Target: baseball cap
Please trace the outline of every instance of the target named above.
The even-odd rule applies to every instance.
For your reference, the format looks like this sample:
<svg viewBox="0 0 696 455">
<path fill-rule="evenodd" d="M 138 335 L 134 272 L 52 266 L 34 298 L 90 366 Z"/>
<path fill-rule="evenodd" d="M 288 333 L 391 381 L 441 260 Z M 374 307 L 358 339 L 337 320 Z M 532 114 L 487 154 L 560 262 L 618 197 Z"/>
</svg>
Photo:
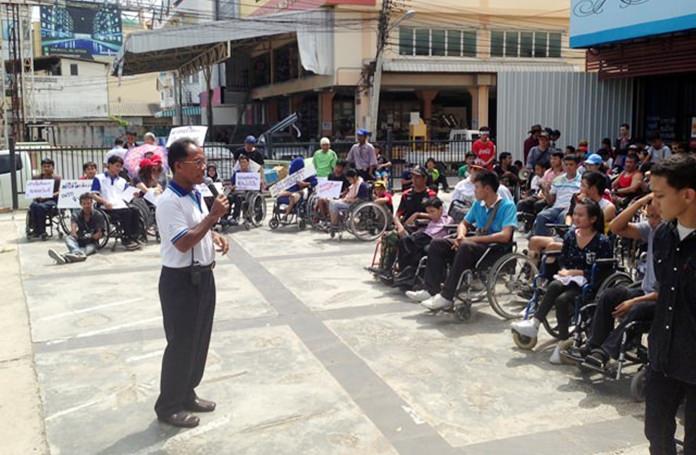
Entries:
<svg viewBox="0 0 696 455">
<path fill-rule="evenodd" d="M 426 176 L 427 174 L 427 172 L 423 166 L 417 165 L 419 166 L 415 166 L 411 171 L 411 173 L 415 175 Z"/>
<path fill-rule="evenodd" d="M 539 124 L 535 124 L 530 127 L 530 133 L 540 131 L 542 130 L 542 126 Z"/>
<path fill-rule="evenodd" d="M 367 129 L 361 128 L 357 130 L 356 135 L 359 136 L 368 136 L 371 134 Z"/>
<path fill-rule="evenodd" d="M 595 153 L 589 155 L 585 161 L 587 164 L 598 165 L 602 164 L 603 160 L 601 156 Z"/>
<path fill-rule="evenodd" d="M 378 180 L 374 181 L 374 186 L 377 187 L 381 187 L 386 188 L 386 183 L 382 180 Z"/>
<path fill-rule="evenodd" d="M 256 144 L 257 142 L 256 136 L 250 135 L 245 138 L 245 144 Z"/>
<path fill-rule="evenodd" d="M 541 137 L 549 138 L 550 136 L 548 132 L 546 131 L 541 131 L 540 136 Z"/>
</svg>

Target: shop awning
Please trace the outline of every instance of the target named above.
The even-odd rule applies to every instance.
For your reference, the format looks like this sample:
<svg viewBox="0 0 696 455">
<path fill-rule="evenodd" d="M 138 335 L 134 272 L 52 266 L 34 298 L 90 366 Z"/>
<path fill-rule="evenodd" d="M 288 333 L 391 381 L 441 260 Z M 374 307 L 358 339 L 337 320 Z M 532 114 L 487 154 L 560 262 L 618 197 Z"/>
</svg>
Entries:
<svg viewBox="0 0 696 455">
<path fill-rule="evenodd" d="M 201 116 L 201 110 L 200 106 L 182 106 L 182 112 L 183 116 L 191 117 L 194 116 Z M 165 118 L 170 117 L 172 118 L 176 116 L 176 109 L 165 109 L 155 113 L 155 118 Z"/>
<path fill-rule="evenodd" d="M 517 72 L 547 71 L 554 72 L 566 72 L 581 71 L 582 68 L 567 63 L 547 62 L 509 62 L 485 60 L 460 60 L 444 61 L 440 59 L 402 58 L 384 61 L 384 72 L 440 73 L 484 73 Z"/>
<path fill-rule="evenodd" d="M 326 9 L 295 12 L 222 21 L 207 22 L 191 26 L 165 28 L 156 30 L 131 33 L 125 40 L 113 63 L 113 74 L 117 76 L 176 70 L 189 63 L 197 57 L 223 43 L 229 43 L 234 46 L 251 43 L 261 38 L 296 33 L 301 62 L 304 68 L 317 74 L 326 75 L 331 74 L 333 69 L 333 11 Z"/>
</svg>

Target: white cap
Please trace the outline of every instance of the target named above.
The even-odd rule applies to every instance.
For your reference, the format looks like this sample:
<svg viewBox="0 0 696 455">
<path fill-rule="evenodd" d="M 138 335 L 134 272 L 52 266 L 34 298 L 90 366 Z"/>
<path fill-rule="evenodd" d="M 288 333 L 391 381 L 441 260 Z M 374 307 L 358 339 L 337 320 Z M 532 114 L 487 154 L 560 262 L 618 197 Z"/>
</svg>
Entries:
<svg viewBox="0 0 696 455">
<path fill-rule="evenodd" d="M 320 145 L 329 144 L 329 146 L 331 142 L 330 142 L 329 138 L 325 137 L 322 137 L 320 140 Z"/>
</svg>

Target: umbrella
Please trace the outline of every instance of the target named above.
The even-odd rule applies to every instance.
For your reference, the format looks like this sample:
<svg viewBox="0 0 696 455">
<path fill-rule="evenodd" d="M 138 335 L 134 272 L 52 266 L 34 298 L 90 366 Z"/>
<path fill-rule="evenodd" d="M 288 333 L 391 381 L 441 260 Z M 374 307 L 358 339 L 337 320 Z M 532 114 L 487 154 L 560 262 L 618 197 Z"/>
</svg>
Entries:
<svg viewBox="0 0 696 455">
<path fill-rule="evenodd" d="M 167 172 L 167 162 L 165 149 L 158 145 L 144 144 L 131 149 L 126 154 L 124 160 L 124 166 L 131 177 L 134 177 L 138 174 L 140 161 L 146 156 L 144 155 L 151 153 L 157 156 L 162 160 L 164 172 Z"/>
</svg>

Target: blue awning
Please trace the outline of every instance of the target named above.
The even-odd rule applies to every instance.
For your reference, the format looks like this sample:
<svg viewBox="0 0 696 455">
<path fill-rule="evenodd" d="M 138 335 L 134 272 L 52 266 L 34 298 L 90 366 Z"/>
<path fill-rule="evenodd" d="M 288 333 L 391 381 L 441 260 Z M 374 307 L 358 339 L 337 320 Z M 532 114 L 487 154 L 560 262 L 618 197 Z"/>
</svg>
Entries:
<svg viewBox="0 0 696 455">
<path fill-rule="evenodd" d="M 183 116 L 191 117 L 194 116 L 201 116 L 201 110 L 200 106 L 182 106 L 182 112 Z M 155 118 L 165 118 L 172 117 L 170 118 L 176 117 L 176 109 L 165 109 L 155 113 Z"/>
</svg>

